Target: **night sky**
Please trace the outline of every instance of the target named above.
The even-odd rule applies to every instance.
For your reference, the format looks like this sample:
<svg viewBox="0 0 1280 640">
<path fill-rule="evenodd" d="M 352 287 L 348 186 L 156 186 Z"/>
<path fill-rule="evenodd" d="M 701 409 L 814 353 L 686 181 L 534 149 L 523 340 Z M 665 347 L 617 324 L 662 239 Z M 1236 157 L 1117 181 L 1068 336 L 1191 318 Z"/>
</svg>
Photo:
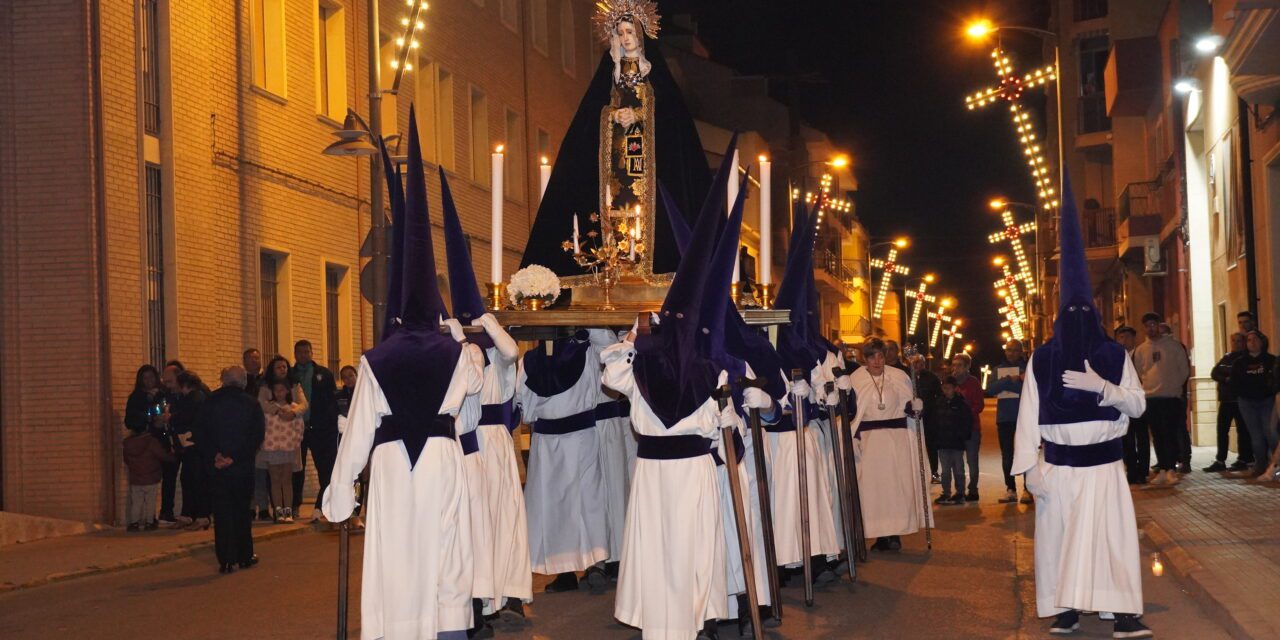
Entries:
<svg viewBox="0 0 1280 640">
<path fill-rule="evenodd" d="M 1000 251 L 987 243 L 987 235 L 998 228 L 999 216 L 990 213 L 986 204 L 994 194 L 1033 203 L 1032 183 L 1004 107 L 971 112 L 964 108 L 964 96 L 995 81 L 987 46 L 966 41 L 961 30 L 969 18 L 983 14 L 998 23 L 1044 26 L 1048 10 L 1041 1 L 909 0 L 660 0 L 662 15 L 691 14 L 697 20 L 700 37 L 714 59 L 744 73 L 770 76 L 775 98 L 785 99 L 784 77 L 804 78 L 797 106 L 804 120 L 829 134 L 852 154 L 860 189 L 856 199 L 858 215 L 876 240 L 906 233 L 914 242 L 901 259 L 916 273 L 935 272 L 939 277 L 938 289 L 957 298 L 966 341 L 977 342 L 979 362 L 1000 357 L 998 304 L 991 284 L 999 275 L 989 260 Z M 1014 33 L 1004 41 L 1017 69 L 1043 64 L 1038 40 Z M 1045 94 L 1038 90 L 1029 104 L 1040 110 Z M 1046 120 L 1038 113 L 1035 121 L 1043 129 Z"/>
</svg>

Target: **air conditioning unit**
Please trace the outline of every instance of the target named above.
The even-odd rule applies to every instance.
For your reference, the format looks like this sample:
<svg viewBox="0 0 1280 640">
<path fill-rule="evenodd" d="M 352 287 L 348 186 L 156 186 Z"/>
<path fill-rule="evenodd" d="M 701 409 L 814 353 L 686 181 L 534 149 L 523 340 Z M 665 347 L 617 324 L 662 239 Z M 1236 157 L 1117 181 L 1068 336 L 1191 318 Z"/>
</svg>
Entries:
<svg viewBox="0 0 1280 640">
<path fill-rule="evenodd" d="M 1155 236 L 1149 236 L 1144 239 L 1143 247 L 1144 267 L 1143 276 L 1162 276 L 1167 274 L 1167 266 L 1162 254 L 1159 237 Z"/>
</svg>

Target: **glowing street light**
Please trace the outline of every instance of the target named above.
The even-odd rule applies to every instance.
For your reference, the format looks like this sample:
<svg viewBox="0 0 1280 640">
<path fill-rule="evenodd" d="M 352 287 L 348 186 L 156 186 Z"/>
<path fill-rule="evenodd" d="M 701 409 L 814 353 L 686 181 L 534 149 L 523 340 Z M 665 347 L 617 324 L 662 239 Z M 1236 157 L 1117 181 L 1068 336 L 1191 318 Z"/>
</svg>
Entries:
<svg viewBox="0 0 1280 640">
<path fill-rule="evenodd" d="M 971 39 L 976 40 L 981 40 L 993 33 L 996 29 L 990 20 L 984 19 L 972 21 L 965 30 L 965 34 Z"/>
</svg>

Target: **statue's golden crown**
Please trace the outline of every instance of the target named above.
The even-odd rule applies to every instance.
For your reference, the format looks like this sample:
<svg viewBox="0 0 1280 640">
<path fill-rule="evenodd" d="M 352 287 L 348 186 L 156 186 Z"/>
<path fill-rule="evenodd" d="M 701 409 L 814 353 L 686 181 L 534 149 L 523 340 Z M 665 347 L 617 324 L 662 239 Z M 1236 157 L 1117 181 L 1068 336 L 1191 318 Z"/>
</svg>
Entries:
<svg viewBox="0 0 1280 640">
<path fill-rule="evenodd" d="M 612 37 L 619 22 L 630 21 L 637 25 L 649 39 L 656 39 L 660 28 L 660 16 L 657 12 L 657 3 L 649 0 L 603 0 L 596 3 L 597 10 L 593 18 L 593 22 L 602 41 L 608 42 Z"/>
</svg>

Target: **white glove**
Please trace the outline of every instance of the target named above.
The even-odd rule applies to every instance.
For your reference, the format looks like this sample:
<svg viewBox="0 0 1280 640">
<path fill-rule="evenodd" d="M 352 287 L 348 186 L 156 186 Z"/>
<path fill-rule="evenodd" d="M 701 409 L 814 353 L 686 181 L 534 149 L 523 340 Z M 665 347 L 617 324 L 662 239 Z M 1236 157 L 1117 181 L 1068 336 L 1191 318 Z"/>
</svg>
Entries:
<svg viewBox="0 0 1280 640">
<path fill-rule="evenodd" d="M 852 389 L 851 376 L 847 375 L 843 375 L 836 378 L 836 386 L 838 390 L 849 391 Z"/>
<path fill-rule="evenodd" d="M 348 416 L 339 415 L 338 418 L 337 423 L 339 434 L 344 434 L 349 421 Z"/>
<path fill-rule="evenodd" d="M 1105 380 L 1093 370 L 1088 360 L 1084 360 L 1085 372 L 1066 370 L 1063 375 L 1063 385 L 1067 388 L 1103 394 L 1107 384 Z"/>
<path fill-rule="evenodd" d="M 812 389 L 807 381 L 803 380 L 799 380 L 792 383 L 790 390 L 792 396 L 798 395 L 802 398 L 807 399 L 813 394 Z"/>
<path fill-rule="evenodd" d="M 456 318 L 451 318 L 442 322 L 449 328 L 450 333 L 455 340 L 462 343 L 465 339 L 465 334 L 461 324 Z"/>
<path fill-rule="evenodd" d="M 914 412 L 918 415 L 922 413 L 924 408 L 924 403 L 922 399 L 918 397 L 911 399 L 911 406 Z"/>
<path fill-rule="evenodd" d="M 772 400 L 766 392 L 759 388 L 749 387 L 744 390 L 744 403 L 743 405 L 745 409 L 757 409 L 763 411 L 768 410 L 772 405 Z"/>
<path fill-rule="evenodd" d="M 1040 469 L 1040 465 L 1038 463 L 1025 473 L 1024 478 L 1024 482 L 1026 490 L 1038 499 L 1042 499 L 1045 497 L 1044 484 L 1044 476 Z"/>
</svg>

